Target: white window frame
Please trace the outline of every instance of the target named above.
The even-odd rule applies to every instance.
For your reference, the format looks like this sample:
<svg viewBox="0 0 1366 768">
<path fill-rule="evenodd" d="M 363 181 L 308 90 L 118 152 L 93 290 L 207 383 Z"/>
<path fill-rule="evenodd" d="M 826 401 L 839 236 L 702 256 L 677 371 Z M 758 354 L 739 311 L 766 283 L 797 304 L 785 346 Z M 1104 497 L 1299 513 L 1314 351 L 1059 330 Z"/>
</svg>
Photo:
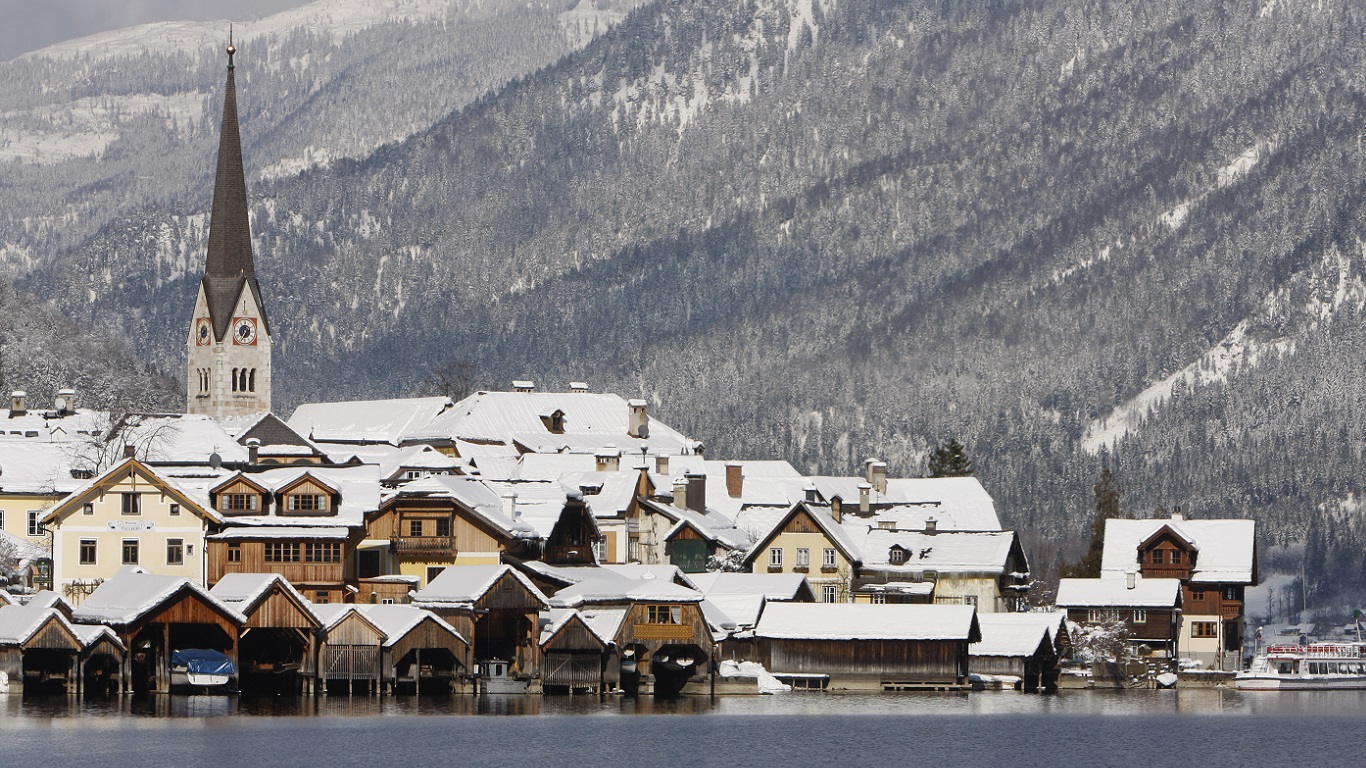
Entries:
<svg viewBox="0 0 1366 768">
<path fill-rule="evenodd" d="M 783 549 L 780 547 L 773 547 L 769 549 L 769 568 L 783 568 Z"/>
<path fill-rule="evenodd" d="M 38 537 L 43 535 L 41 523 L 42 510 L 29 510 L 27 521 L 27 535 L 30 537 Z"/>
<path fill-rule="evenodd" d="M 810 552 L 809 548 L 796 548 L 796 560 L 795 565 L 799 568 L 808 568 L 810 564 Z"/>
<path fill-rule="evenodd" d="M 821 588 L 821 602 L 826 603 L 837 603 L 839 598 L 839 588 L 837 584 L 823 584 Z"/>
<path fill-rule="evenodd" d="M 832 547 L 823 548 L 823 567 L 830 568 L 834 568 L 838 565 L 837 560 L 836 549 Z"/>
<path fill-rule="evenodd" d="M 1134 609 L 1132 612 L 1132 623 L 1137 624 L 1147 624 L 1147 609 Z"/>
</svg>

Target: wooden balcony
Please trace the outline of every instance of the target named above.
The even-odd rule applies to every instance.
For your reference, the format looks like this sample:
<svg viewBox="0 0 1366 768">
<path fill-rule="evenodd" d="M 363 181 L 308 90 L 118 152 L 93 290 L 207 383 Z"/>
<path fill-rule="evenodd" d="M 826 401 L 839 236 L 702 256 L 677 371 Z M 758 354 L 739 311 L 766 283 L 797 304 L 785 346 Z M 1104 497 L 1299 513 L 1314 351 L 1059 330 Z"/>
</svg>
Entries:
<svg viewBox="0 0 1366 768">
<path fill-rule="evenodd" d="M 399 556 L 408 555 L 454 557 L 456 553 L 455 539 L 453 536 L 437 537 L 396 536 L 391 539 L 391 550 Z"/>
<path fill-rule="evenodd" d="M 1243 602 L 1239 601 L 1223 600 L 1220 607 L 1220 613 L 1223 619 L 1228 620 L 1236 620 L 1242 617 Z"/>
</svg>

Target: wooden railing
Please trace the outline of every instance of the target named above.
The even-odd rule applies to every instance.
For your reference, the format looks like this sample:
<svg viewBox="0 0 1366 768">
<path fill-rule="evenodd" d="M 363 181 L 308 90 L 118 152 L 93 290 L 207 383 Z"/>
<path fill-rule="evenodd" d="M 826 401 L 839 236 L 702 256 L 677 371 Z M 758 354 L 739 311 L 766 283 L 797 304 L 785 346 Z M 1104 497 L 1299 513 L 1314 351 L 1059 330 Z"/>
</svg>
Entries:
<svg viewBox="0 0 1366 768">
<path fill-rule="evenodd" d="M 397 554 L 434 555 L 455 555 L 455 540 L 454 536 L 436 537 L 422 537 L 401 536 L 391 538 L 391 550 Z"/>
</svg>

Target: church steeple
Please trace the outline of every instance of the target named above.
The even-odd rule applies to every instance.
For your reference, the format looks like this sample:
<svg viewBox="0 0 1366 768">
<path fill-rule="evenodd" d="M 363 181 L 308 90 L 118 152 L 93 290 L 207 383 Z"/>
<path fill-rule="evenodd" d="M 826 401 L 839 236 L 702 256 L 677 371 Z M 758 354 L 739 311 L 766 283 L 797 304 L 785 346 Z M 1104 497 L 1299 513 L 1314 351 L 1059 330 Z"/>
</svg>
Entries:
<svg viewBox="0 0 1366 768">
<path fill-rule="evenodd" d="M 231 39 L 227 47 L 228 63 L 221 132 L 217 164 L 204 283 L 214 328 L 215 340 L 221 340 L 229 330 L 235 301 L 244 287 L 249 288 L 257 302 L 261 304 L 261 296 L 255 273 L 249 222 L 249 215 L 237 111 L 234 56 L 237 50 Z M 264 308 L 261 320 L 265 325 Z"/>
<path fill-rule="evenodd" d="M 271 333 L 254 267 L 247 197 L 237 110 L 234 55 L 237 51 L 230 38 L 222 123 L 205 271 L 198 293 L 188 338 L 187 411 L 221 418 L 269 411 L 271 407 Z"/>
</svg>

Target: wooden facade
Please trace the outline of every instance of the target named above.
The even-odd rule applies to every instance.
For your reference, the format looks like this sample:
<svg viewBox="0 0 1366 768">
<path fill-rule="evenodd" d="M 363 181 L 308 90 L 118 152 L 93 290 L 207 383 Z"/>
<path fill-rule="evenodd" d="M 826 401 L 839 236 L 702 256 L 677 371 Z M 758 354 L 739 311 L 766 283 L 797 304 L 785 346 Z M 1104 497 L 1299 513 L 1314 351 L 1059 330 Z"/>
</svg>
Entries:
<svg viewBox="0 0 1366 768">
<path fill-rule="evenodd" d="M 1163 651 L 1171 655 L 1175 653 L 1179 627 L 1180 613 L 1175 606 L 1158 608 L 1108 607 L 1089 607 L 1068 606 L 1067 613 L 1069 621 L 1084 626 L 1101 622 L 1119 621 L 1123 623 L 1131 646 L 1146 646 L 1153 651 Z"/>
<path fill-rule="evenodd" d="M 208 584 L 214 585 L 227 574 L 240 573 L 278 573 L 303 593 L 313 603 L 339 603 L 344 601 L 346 564 L 347 556 L 353 550 L 349 539 L 325 539 L 313 537 L 284 539 L 271 537 L 248 538 L 250 532 L 232 528 L 234 536 L 230 538 L 211 537 L 206 543 L 208 562 Z M 266 561 L 269 545 L 287 545 L 297 554 L 298 562 Z M 335 544 L 335 562 L 308 562 L 310 547 L 325 544 Z M 319 553 L 316 559 L 333 559 L 331 551 L 313 550 Z"/>
<path fill-rule="evenodd" d="M 572 693 L 576 690 L 587 690 L 601 693 L 608 685 L 615 686 L 620 677 L 615 644 L 606 642 L 595 633 L 577 612 L 573 612 L 541 645 L 543 660 L 542 682 L 547 689 L 563 688 Z"/>
<path fill-rule="evenodd" d="M 347 609 L 339 619 L 325 629 L 319 653 L 319 676 L 322 680 L 343 682 L 349 685 L 356 682 L 366 682 L 374 692 L 379 690 L 382 679 L 382 651 L 385 635 L 377 626 L 357 610 Z"/>
<path fill-rule="evenodd" d="M 317 675 L 318 637 L 323 624 L 296 592 L 276 582 L 251 604 L 239 606 L 246 618 L 240 637 L 240 679 L 244 690 L 257 687 L 294 692 L 312 692 L 312 682 Z"/>
<path fill-rule="evenodd" d="M 548 607 L 540 596 L 527 588 L 510 568 L 471 603 L 448 605 L 432 604 L 427 607 L 450 624 L 472 644 L 473 660 L 480 661 L 497 659 L 510 662 L 510 675 L 521 678 L 534 678 L 540 675 L 542 667 L 540 646 L 538 642 L 539 612 Z"/>
<path fill-rule="evenodd" d="M 0 672 L 6 673 L 12 692 L 39 690 L 77 692 L 80 684 L 80 663 L 83 644 L 60 614 L 52 609 L 37 611 L 23 607 L 12 607 L 5 610 L 33 614 L 35 618 L 31 634 L 22 641 L 10 644 L 0 643 Z"/>
<path fill-rule="evenodd" d="M 905 639 L 871 640 L 787 639 L 757 638 L 758 660 L 771 672 L 780 677 L 785 674 L 822 675 L 845 678 L 866 678 L 885 688 L 928 686 L 964 686 L 969 672 L 969 640 L 909 640 Z"/>
</svg>

